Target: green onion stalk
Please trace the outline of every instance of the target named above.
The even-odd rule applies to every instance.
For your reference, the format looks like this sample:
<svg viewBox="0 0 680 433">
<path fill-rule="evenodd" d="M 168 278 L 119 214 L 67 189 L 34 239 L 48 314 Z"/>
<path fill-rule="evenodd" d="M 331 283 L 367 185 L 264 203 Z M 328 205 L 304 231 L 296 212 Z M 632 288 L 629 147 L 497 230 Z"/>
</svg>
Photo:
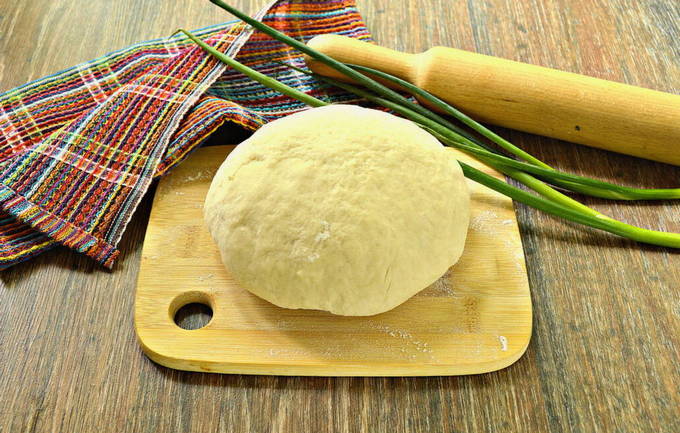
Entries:
<svg viewBox="0 0 680 433">
<path fill-rule="evenodd" d="M 662 246 L 680 248 L 680 234 L 650 230 L 630 225 L 608 217 L 551 187 L 547 183 L 572 191 L 603 198 L 629 200 L 666 199 L 680 199 L 680 189 L 640 189 L 621 186 L 556 170 L 509 142 L 440 99 L 406 81 L 374 69 L 342 63 L 250 17 L 220 0 L 209 0 L 260 31 L 331 67 L 352 80 L 356 85 L 343 82 L 289 66 L 391 110 L 409 119 L 437 137 L 443 144 L 463 151 L 537 192 L 539 196 L 532 194 L 487 174 L 459 160 L 466 177 L 517 201 L 552 215 L 640 242 Z M 291 87 L 242 64 L 205 43 L 190 32 L 180 29 L 189 38 L 220 61 L 258 82 L 313 107 L 328 105 L 328 103 Z M 474 135 L 464 130 L 436 113 L 378 82 L 366 74 L 375 76 L 398 85 L 409 93 L 426 101 L 470 128 L 478 134 L 524 162 L 509 157 L 488 146 Z"/>
</svg>

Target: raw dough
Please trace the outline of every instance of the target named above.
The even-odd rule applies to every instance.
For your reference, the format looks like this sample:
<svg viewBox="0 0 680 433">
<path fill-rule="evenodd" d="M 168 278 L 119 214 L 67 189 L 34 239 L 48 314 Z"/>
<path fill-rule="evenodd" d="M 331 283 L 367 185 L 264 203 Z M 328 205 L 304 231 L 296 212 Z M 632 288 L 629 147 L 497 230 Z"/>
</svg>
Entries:
<svg viewBox="0 0 680 433">
<path fill-rule="evenodd" d="M 220 250 L 223 263 L 240 285 L 261 298 L 282 307 L 326 310 L 339 315 L 373 315 L 392 309 L 432 283 L 460 258 L 464 245 L 469 221 L 469 194 L 461 168 L 451 154 L 432 136 L 411 122 L 380 111 L 348 105 L 331 105 L 297 113 L 265 125 L 229 155 L 213 179 L 204 208 L 207 225 Z"/>
</svg>

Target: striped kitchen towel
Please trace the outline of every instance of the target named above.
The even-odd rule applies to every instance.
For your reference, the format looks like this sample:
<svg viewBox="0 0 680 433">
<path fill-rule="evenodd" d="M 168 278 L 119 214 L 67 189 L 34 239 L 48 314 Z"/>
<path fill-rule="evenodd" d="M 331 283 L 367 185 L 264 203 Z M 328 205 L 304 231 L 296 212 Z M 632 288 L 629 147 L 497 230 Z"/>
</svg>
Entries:
<svg viewBox="0 0 680 433">
<path fill-rule="evenodd" d="M 6 268 L 60 244 L 84 253 L 110 269 L 118 254 L 117 245 L 131 216 L 152 182 L 181 161 L 211 133 L 225 122 L 234 122 L 252 131 L 267 122 L 305 108 L 303 104 L 275 92 L 220 64 L 180 34 L 173 37 L 140 43 L 0 94 L 0 268 Z M 312 79 L 277 63 L 281 60 L 301 67 L 305 62 L 297 52 L 241 23 L 232 22 L 195 31 L 201 38 L 245 64 L 319 98 L 339 102 L 351 100 L 351 95 L 324 88 Z M 257 15 L 259 19 L 303 42 L 318 34 L 335 33 L 366 40 L 371 39 L 352 0 L 280 0 L 272 3 Z"/>
</svg>

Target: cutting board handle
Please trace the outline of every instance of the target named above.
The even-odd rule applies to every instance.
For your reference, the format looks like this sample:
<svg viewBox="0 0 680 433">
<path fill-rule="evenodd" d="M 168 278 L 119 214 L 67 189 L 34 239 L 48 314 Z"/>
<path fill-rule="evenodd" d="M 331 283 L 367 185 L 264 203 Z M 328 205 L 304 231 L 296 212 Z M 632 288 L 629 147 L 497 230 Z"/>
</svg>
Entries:
<svg viewBox="0 0 680 433">
<path fill-rule="evenodd" d="M 586 76 L 445 47 L 434 47 L 421 54 L 408 54 L 338 35 L 320 35 L 309 41 L 309 46 L 340 61 L 379 69 L 409 81 L 427 90 L 481 121 L 546 136 L 659 161 L 680 165 L 680 96 Z M 310 68 L 321 74 L 343 78 L 337 72 L 311 59 L 306 59 Z"/>
</svg>

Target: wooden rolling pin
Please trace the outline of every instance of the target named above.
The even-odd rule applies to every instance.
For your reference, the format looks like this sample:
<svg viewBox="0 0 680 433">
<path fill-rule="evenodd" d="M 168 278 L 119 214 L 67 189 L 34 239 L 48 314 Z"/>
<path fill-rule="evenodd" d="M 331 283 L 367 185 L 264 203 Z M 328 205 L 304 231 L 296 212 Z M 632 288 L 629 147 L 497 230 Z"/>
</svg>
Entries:
<svg viewBox="0 0 680 433">
<path fill-rule="evenodd" d="M 680 95 L 671 94 L 537 66 L 445 47 L 435 47 L 421 54 L 408 54 L 337 35 L 322 35 L 311 39 L 307 45 L 340 61 L 375 68 L 407 80 L 436 95 L 478 120 L 501 126 L 676 165 L 680 165 Z M 308 66 L 317 73 L 341 78 L 337 72 L 308 58 Z"/>
</svg>

